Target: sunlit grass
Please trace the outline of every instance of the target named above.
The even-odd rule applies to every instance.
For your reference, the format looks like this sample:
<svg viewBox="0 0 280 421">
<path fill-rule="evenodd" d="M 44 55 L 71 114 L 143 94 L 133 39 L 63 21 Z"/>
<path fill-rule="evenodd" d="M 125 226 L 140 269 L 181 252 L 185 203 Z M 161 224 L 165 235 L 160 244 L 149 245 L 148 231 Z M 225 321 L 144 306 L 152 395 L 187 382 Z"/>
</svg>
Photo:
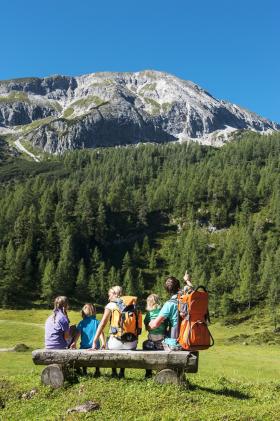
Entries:
<svg viewBox="0 0 280 421">
<path fill-rule="evenodd" d="M 280 412 L 280 363 L 278 346 L 231 344 L 227 340 L 233 336 L 246 332 L 254 333 L 258 329 L 253 320 L 229 328 L 218 323 L 213 324 L 212 329 L 217 344 L 210 350 L 200 353 L 199 372 L 188 376 L 190 383 L 189 388 L 157 385 L 151 380 L 144 380 L 144 370 L 127 370 L 125 380 L 110 379 L 110 369 L 101 369 L 103 375 L 99 380 L 89 376 L 85 378 L 80 377 L 79 382 L 58 390 L 52 390 L 40 384 L 40 374 L 42 367 L 33 365 L 30 352 L 0 352 L 0 398 L 6 406 L 0 412 L 0 420 L 56 420 L 60 419 L 71 420 L 81 419 L 114 420 L 239 420 L 277 420 Z M 42 310 L 8 311 L 0 310 L 0 347 L 10 347 L 22 342 L 34 349 L 43 347 L 44 323 L 50 311 Z M 67 415 L 66 410 L 87 400 L 93 400 L 100 403 L 101 409 L 93 414 Z M 20 400 L 21 394 L 33 388 L 37 388 L 37 394 L 30 400 Z M 72 323 L 80 320 L 80 312 L 68 312 Z M 143 332 L 141 340 L 145 339 L 147 333 Z"/>
</svg>

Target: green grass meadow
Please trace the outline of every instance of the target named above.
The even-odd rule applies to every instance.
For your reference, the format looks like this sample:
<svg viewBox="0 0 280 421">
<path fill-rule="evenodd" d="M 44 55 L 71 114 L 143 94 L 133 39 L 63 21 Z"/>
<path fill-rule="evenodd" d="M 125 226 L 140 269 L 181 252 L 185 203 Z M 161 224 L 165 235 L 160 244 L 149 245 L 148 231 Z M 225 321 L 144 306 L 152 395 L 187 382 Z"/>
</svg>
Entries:
<svg viewBox="0 0 280 421">
<path fill-rule="evenodd" d="M 164 386 L 155 384 L 152 379 L 144 380 L 144 370 L 127 370 L 125 380 L 110 379 L 110 369 L 102 369 L 102 378 L 94 379 L 91 375 L 78 378 L 76 383 L 66 384 L 64 388 L 53 390 L 40 384 L 40 374 L 43 367 L 33 365 L 30 352 L 0 352 L 0 420 L 83 420 L 87 419 L 102 420 L 236 420 L 280 420 L 280 345 L 269 338 L 266 343 L 257 340 L 270 328 L 269 320 L 265 319 L 260 323 L 260 314 L 237 325 L 226 325 L 216 322 L 210 327 L 215 339 L 215 346 L 210 350 L 200 352 L 199 373 L 188 375 L 188 384 L 178 387 L 168 385 Z M 44 330 L 44 321 L 50 312 L 46 310 L 0 310 L 0 348 L 12 347 L 19 343 L 24 343 L 32 349 L 43 348 Z M 100 410 L 84 414 L 67 414 L 67 409 L 83 403 L 88 400 L 94 400 L 100 404 Z M 31 399 L 23 399 L 22 395 L 34 388 L 38 391 Z M 79 312 L 70 312 L 71 324 L 80 321 Z M 145 339 L 145 331 L 141 339 Z"/>
</svg>

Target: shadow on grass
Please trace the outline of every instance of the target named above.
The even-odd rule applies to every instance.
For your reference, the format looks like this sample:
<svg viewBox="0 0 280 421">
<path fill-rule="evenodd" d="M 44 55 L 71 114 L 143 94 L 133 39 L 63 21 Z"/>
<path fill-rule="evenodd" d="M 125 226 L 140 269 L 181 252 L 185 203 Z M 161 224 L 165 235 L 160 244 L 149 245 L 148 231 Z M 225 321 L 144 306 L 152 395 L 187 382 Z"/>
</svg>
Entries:
<svg viewBox="0 0 280 421">
<path fill-rule="evenodd" d="M 244 400 L 251 399 L 251 397 L 249 394 L 241 392 L 241 391 L 233 389 L 226 387 L 224 387 L 220 389 L 214 389 L 207 387 L 200 386 L 188 383 L 188 390 L 192 391 L 199 390 L 214 394 L 214 395 L 230 397 L 241 400 Z"/>
</svg>

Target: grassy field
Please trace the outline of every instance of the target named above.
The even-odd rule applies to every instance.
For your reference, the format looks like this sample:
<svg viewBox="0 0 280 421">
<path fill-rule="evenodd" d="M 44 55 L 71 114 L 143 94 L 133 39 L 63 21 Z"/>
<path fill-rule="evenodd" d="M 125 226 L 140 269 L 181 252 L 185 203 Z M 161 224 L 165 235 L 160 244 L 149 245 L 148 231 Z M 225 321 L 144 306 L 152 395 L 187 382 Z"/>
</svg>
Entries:
<svg viewBox="0 0 280 421">
<path fill-rule="evenodd" d="M 0 352 L 0 420 L 74 420 L 78 419 L 115 420 L 274 420 L 280 420 L 280 372 L 279 345 L 268 333 L 269 321 L 257 313 L 255 316 L 238 324 L 225 325 L 217 322 L 213 324 L 211 329 L 216 341 L 214 348 L 200 353 L 199 373 L 188 376 L 189 386 L 177 387 L 156 385 L 152 380 L 144 380 L 144 372 L 140 370 L 127 370 L 125 380 L 110 379 L 110 369 L 102 369 L 102 377 L 96 380 L 91 376 L 79 378 L 77 383 L 65 385 L 63 389 L 53 390 L 40 384 L 40 374 L 42 367 L 33 366 L 30 352 L 15 353 L 7 352 Z M 0 310 L 0 348 L 11 347 L 19 343 L 24 343 L 32 349 L 43 348 L 44 322 L 49 312 L 45 310 L 30 310 L 18 311 Z M 88 400 L 98 401 L 101 409 L 93 413 L 71 415 L 66 413 L 67 409 L 82 403 Z M 23 399 L 22 395 L 34 388 L 38 391 L 31 399 Z M 79 321 L 80 317 L 78 312 L 70 312 L 71 323 Z"/>
</svg>

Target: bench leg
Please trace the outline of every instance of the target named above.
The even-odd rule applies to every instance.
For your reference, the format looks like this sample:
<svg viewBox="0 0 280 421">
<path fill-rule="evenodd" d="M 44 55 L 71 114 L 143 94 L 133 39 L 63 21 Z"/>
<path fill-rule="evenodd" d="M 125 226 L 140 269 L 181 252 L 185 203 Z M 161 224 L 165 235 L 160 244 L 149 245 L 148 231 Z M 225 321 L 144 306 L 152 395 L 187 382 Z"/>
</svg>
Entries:
<svg viewBox="0 0 280 421">
<path fill-rule="evenodd" d="M 182 370 L 177 370 L 177 371 L 170 369 L 166 369 L 159 371 L 156 375 L 154 379 L 155 382 L 162 384 L 173 384 L 180 385 L 184 383 L 184 371 Z"/>
<path fill-rule="evenodd" d="M 57 364 L 51 364 L 44 368 L 41 375 L 41 380 L 44 385 L 46 385 L 50 386 L 54 388 L 58 388 L 62 387 L 65 379 L 64 371 L 62 366 Z"/>
</svg>

